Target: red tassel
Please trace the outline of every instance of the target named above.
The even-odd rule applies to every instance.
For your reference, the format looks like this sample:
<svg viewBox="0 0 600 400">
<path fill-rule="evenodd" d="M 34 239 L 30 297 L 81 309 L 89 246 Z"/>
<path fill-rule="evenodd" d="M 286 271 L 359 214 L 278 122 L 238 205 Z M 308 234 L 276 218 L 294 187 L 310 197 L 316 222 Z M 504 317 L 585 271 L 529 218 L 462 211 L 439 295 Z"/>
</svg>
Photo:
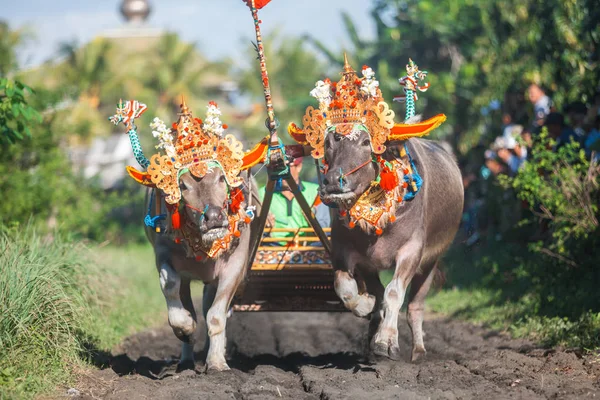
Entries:
<svg viewBox="0 0 600 400">
<path fill-rule="evenodd" d="M 383 232 L 383 230 L 382 229 L 378 227 L 377 229 L 376 227 L 376 233 L 377 235 L 381 235 Z"/>
<path fill-rule="evenodd" d="M 398 185 L 398 179 L 397 175 L 394 171 L 390 171 L 387 167 L 381 172 L 380 177 L 380 186 L 383 190 L 388 191 L 395 189 Z"/>
<path fill-rule="evenodd" d="M 180 207 L 176 206 L 171 216 L 171 222 L 173 229 L 177 230 L 180 229 L 181 224 L 181 220 L 179 212 L 179 208 Z"/>
<path fill-rule="evenodd" d="M 232 214 L 236 214 L 240 211 L 241 205 L 244 200 L 244 196 L 242 190 L 238 188 L 234 188 L 231 192 L 231 202 L 229 206 L 230 213 Z"/>
<path fill-rule="evenodd" d="M 350 221 L 349 224 L 349 228 L 352 229 L 355 227 L 355 223 L 354 221 Z"/>
<path fill-rule="evenodd" d="M 235 230 L 237 231 L 234 231 L 233 235 L 238 238 L 241 236 L 241 232 L 239 230 Z"/>
</svg>

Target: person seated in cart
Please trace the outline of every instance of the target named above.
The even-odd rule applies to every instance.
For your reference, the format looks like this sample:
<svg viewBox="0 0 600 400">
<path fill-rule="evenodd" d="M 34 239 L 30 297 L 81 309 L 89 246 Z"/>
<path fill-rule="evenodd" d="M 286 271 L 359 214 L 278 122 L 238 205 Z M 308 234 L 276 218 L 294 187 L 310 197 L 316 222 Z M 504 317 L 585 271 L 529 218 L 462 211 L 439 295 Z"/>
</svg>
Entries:
<svg viewBox="0 0 600 400">
<path fill-rule="evenodd" d="M 267 228 L 289 228 L 290 232 L 271 232 L 271 237 L 287 237 L 296 235 L 297 229 L 311 227 L 304 214 L 299 204 L 287 183 L 283 180 L 282 185 L 282 190 L 274 193 L 269 214 L 267 221 Z M 302 194 L 306 200 L 308 204 L 312 205 L 312 210 L 319 224 L 324 228 L 330 226 L 330 220 L 329 209 L 320 200 L 318 193 L 318 185 L 314 183 L 300 180 L 300 173 L 302 169 L 302 158 L 296 158 L 290 164 L 290 172 L 292 177 L 298 185 Z M 265 191 L 265 187 L 260 187 L 259 192 L 260 200 L 264 199 Z M 297 234 L 302 237 L 302 232 Z"/>
</svg>

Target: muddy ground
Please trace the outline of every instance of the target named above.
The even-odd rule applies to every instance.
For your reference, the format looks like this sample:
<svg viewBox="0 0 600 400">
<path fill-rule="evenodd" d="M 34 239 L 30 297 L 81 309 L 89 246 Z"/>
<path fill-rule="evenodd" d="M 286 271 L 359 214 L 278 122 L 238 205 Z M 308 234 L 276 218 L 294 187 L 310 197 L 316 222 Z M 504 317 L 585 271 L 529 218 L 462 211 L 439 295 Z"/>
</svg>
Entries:
<svg viewBox="0 0 600 400">
<path fill-rule="evenodd" d="M 429 316 L 425 323 L 427 355 L 422 362 L 410 363 L 410 332 L 404 319 L 400 321 L 400 343 L 405 353 L 403 361 L 367 360 L 364 355 L 367 322 L 350 314 L 304 313 L 238 313 L 228 320 L 228 358 L 232 371 L 206 374 L 200 361 L 194 371 L 176 372 L 176 361 L 181 346 L 167 325 L 129 337 L 112 354 L 98 355 L 95 360 L 103 369 L 84 374 L 78 387 L 81 399 L 347 399 L 477 399 L 600 398 L 600 365 L 595 360 L 570 351 L 541 349 L 525 341 L 511 340 L 501 335 L 475 326 L 445 318 Z M 196 347 L 201 351 L 203 338 Z M 200 352 L 196 355 L 201 361 L 204 355 Z"/>
</svg>

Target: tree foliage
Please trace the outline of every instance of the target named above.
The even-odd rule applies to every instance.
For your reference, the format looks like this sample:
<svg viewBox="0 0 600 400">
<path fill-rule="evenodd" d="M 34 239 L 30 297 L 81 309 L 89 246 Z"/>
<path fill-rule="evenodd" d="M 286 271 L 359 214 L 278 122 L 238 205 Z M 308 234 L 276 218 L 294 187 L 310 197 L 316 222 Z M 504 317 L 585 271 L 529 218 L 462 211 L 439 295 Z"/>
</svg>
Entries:
<svg viewBox="0 0 600 400">
<path fill-rule="evenodd" d="M 0 77 L 5 77 L 16 70 L 18 66 L 18 62 L 15 50 L 17 48 L 28 40 L 31 36 L 25 29 L 11 29 L 7 22 L 0 20 Z"/>
<path fill-rule="evenodd" d="M 299 38 L 283 37 L 276 32 L 264 38 L 265 56 L 266 56 L 272 95 L 277 117 L 284 128 L 291 121 L 300 122 L 305 109 L 309 105 L 313 104 L 314 99 L 310 97 L 309 93 L 314 87 L 316 81 L 323 78 L 325 67 L 317 58 L 315 54 L 306 47 L 305 41 Z M 255 47 L 249 45 L 246 58 L 251 61 L 250 67 L 240 74 L 240 85 L 244 93 L 249 94 L 256 103 L 262 106 L 264 102 L 263 91 L 260 68 Z M 251 137 L 256 138 L 264 136 L 267 132 L 264 123 L 267 111 L 259 113 L 260 119 L 247 121 L 246 128 Z"/>
<path fill-rule="evenodd" d="M 549 222 L 549 239 L 544 242 L 533 243 L 532 250 L 557 258 L 571 267 L 586 261 L 588 257 L 587 251 L 582 251 L 581 244 L 598 233 L 598 201 L 600 197 L 600 166 L 587 160 L 584 153 L 575 142 L 568 143 L 557 150 L 553 149 L 554 143 L 544 130 L 534 145 L 531 158 L 514 178 L 505 178 L 501 180 L 505 187 L 512 187 L 516 192 L 518 198 L 527 202 L 536 216 Z"/>
<path fill-rule="evenodd" d="M 13 143 L 17 140 L 23 139 L 24 135 L 31 136 L 30 124 L 38 123 L 42 120 L 40 114 L 32 107 L 28 103 L 26 97 L 27 93 L 32 94 L 33 90 L 19 81 L 15 81 L 4 78 L 0 78 L 0 145 L 4 145 Z"/>
<path fill-rule="evenodd" d="M 551 89 L 555 101 L 560 107 L 569 101 L 590 99 L 597 87 L 599 76 L 600 10 L 592 0 L 533 0 L 483 1 L 376 0 L 372 13 L 376 26 L 376 38 L 371 41 L 362 40 L 357 36 L 354 24 L 346 18 L 346 29 L 353 44 L 352 57 L 355 63 L 367 64 L 376 69 L 386 98 L 399 93 L 400 88 L 395 80 L 405 74 L 405 66 L 410 56 L 423 69 L 430 71 L 428 78 L 433 88 L 421 99 L 419 106 L 427 116 L 443 112 L 449 116 L 447 126 L 438 132 L 452 135 L 451 139 L 463 154 L 478 142 L 486 121 L 483 111 L 494 99 L 503 100 L 507 92 L 520 92 L 522 98 L 527 85 L 533 81 Z M 332 61 L 341 62 L 341 55 L 335 55 L 315 39 L 310 39 Z"/>
</svg>

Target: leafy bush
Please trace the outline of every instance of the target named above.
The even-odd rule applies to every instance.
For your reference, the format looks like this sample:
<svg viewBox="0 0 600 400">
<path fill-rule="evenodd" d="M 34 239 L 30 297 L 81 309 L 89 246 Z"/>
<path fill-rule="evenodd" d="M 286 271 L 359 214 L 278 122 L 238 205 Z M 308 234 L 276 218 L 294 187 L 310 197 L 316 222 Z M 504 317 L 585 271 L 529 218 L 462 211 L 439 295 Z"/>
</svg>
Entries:
<svg viewBox="0 0 600 400">
<path fill-rule="evenodd" d="M 524 202 L 529 207 L 530 215 L 504 229 L 487 229 L 488 240 L 482 240 L 474 246 L 454 245 L 445 258 L 448 282 L 456 291 L 439 293 L 433 301 L 433 309 L 489 324 L 495 328 L 507 329 L 517 336 L 527 336 L 547 345 L 561 344 L 591 349 L 600 347 L 600 317 L 600 292 L 596 289 L 600 278 L 600 255 L 595 251 L 600 245 L 598 222 L 598 203 L 600 196 L 598 181 L 599 166 L 588 161 L 576 143 L 566 144 L 555 150 L 554 143 L 544 131 L 537 140 L 527 163 L 514 178 L 500 177 L 499 181 L 505 192 L 503 196 L 490 189 L 484 195 L 483 214 L 487 217 L 491 214 L 509 218 L 500 209 L 510 210 Z"/>
<path fill-rule="evenodd" d="M 64 138 L 55 123 L 54 114 L 48 114 L 44 119 L 44 124 L 36 127 L 34 134 L 12 144 L 0 142 L 0 192 L 6 201 L 0 202 L 0 225 L 9 226 L 25 226 L 31 218 L 38 229 L 52 230 L 57 229 L 97 241 L 111 240 L 121 243 L 127 239 L 139 241 L 143 238 L 142 226 L 143 191 L 137 184 L 127 181 L 125 187 L 117 192 L 107 193 L 92 180 L 85 179 L 79 172 L 74 170 L 64 145 Z M 36 109 L 43 109 L 57 101 L 57 93 L 41 90 L 31 100 Z M 21 126 L 29 123 L 22 110 L 19 114 L 9 114 L 13 120 L 9 125 Z M 126 228 L 129 232 L 128 237 L 123 237 L 122 231 Z"/>
<path fill-rule="evenodd" d="M 23 139 L 24 135 L 31 136 L 31 132 L 28 124 L 35 122 L 41 122 L 41 115 L 32 107 L 27 102 L 25 98 L 27 93 L 32 94 L 33 90 L 19 81 L 15 81 L 4 78 L 0 78 L 0 144 L 7 143 L 13 143 L 19 139 Z"/>
<path fill-rule="evenodd" d="M 516 191 L 518 198 L 527 201 L 536 215 L 549 222 L 551 240 L 547 241 L 547 246 L 540 242 L 536 243 L 531 247 L 534 251 L 555 257 L 568 265 L 575 266 L 585 254 L 581 254 L 578 245 L 581 241 L 589 238 L 598 228 L 598 200 L 600 194 L 598 178 L 600 171 L 600 166 L 588 161 L 577 143 L 570 142 L 554 151 L 555 142 L 549 138 L 545 130 L 535 144 L 531 159 L 514 178 L 506 178 L 502 180 L 506 188 L 511 187 Z"/>
</svg>

